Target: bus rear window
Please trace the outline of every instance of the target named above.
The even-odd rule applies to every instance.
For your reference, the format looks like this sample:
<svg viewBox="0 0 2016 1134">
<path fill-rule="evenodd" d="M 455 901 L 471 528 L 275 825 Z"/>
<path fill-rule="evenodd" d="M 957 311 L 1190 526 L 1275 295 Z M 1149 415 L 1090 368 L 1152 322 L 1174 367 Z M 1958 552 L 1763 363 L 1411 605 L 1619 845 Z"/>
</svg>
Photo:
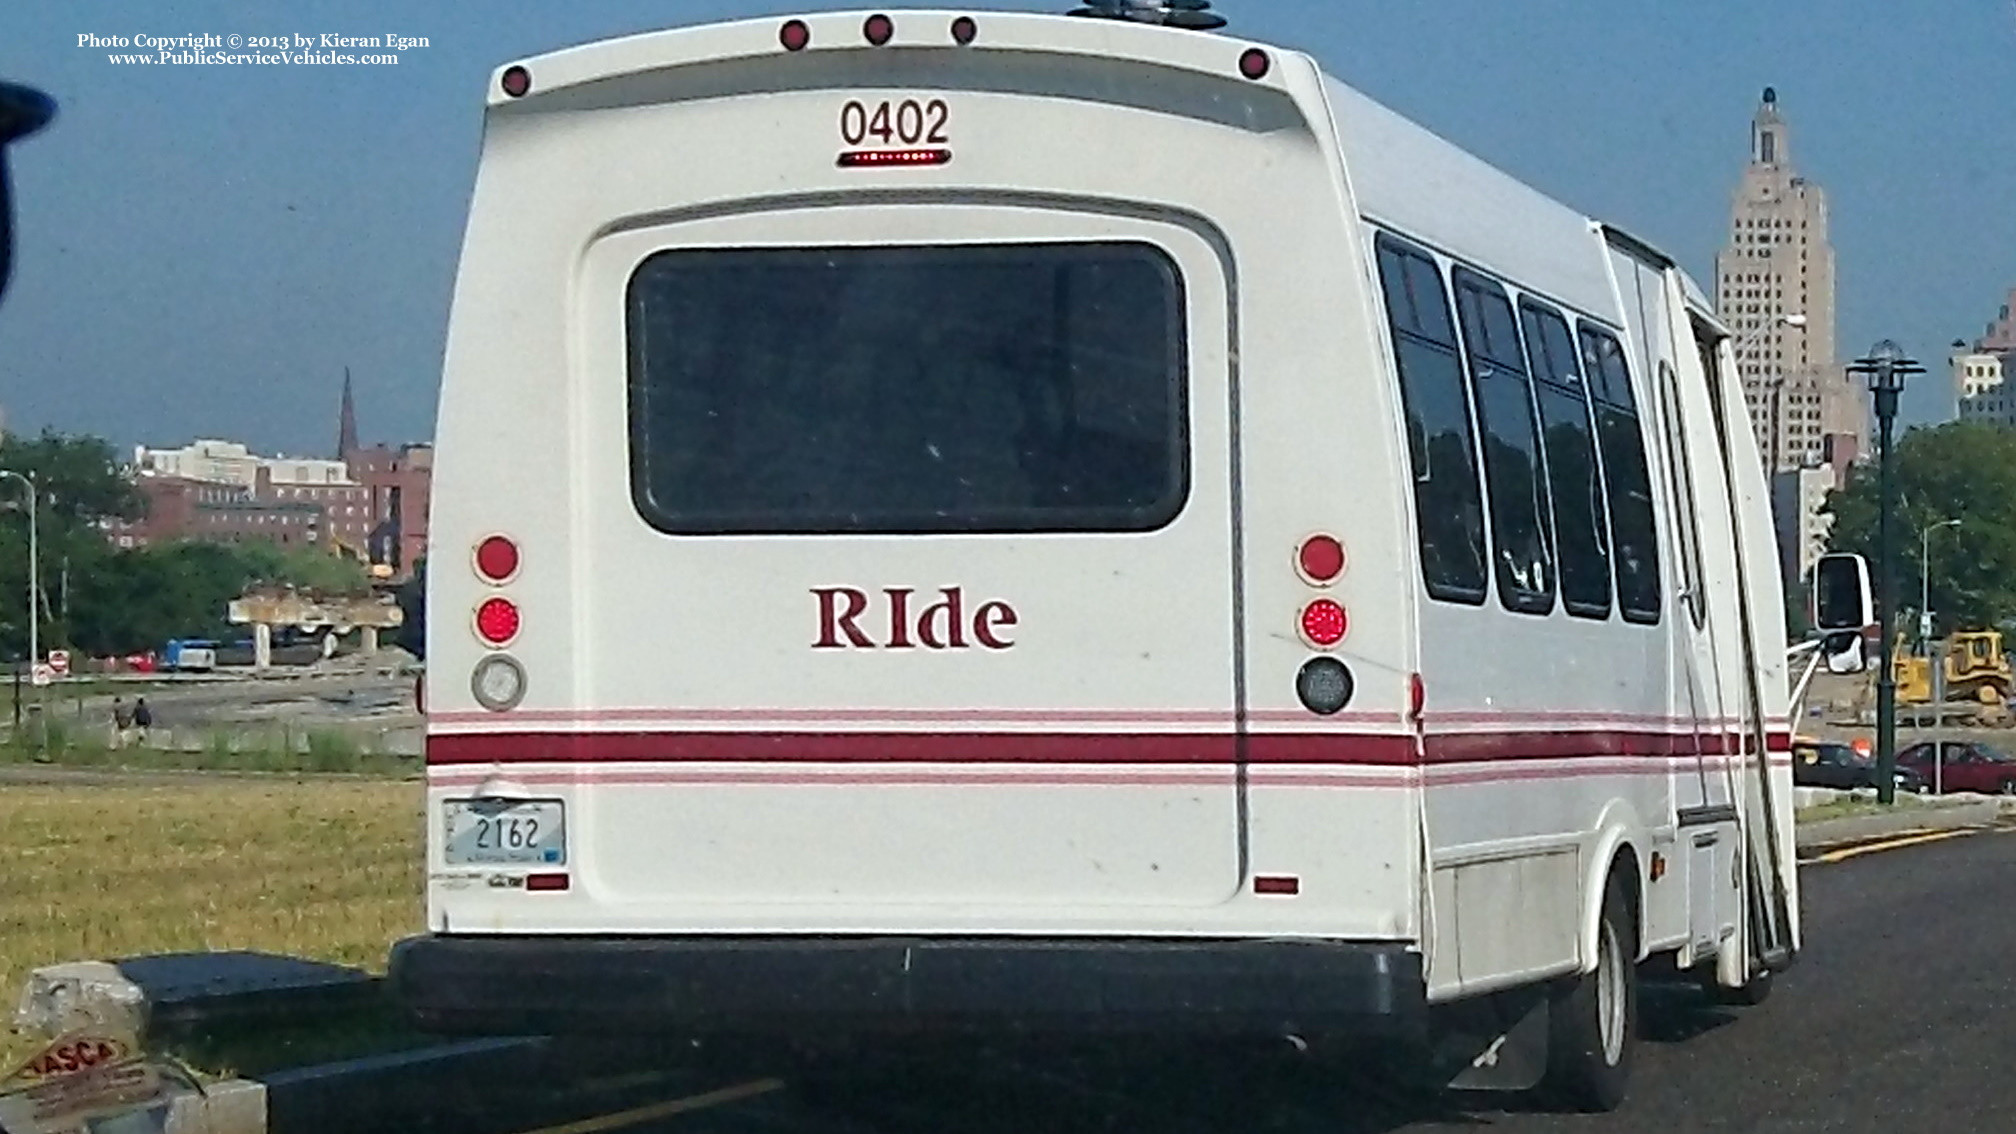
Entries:
<svg viewBox="0 0 2016 1134">
<path fill-rule="evenodd" d="M 673 534 L 1144 531 L 1164 526 L 1178 514 L 1188 493 L 1185 314 L 1181 277 L 1169 255 L 1147 243 L 1113 243 L 667 250 L 640 263 L 627 289 L 632 490 L 639 511 L 656 528 Z"/>
</svg>

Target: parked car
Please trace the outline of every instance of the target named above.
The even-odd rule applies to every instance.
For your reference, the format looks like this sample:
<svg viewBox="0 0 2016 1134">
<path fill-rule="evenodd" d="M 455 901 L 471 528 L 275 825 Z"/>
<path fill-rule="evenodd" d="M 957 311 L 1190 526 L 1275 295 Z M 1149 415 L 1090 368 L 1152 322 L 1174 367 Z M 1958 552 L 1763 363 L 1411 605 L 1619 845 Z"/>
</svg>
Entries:
<svg viewBox="0 0 2016 1134">
<path fill-rule="evenodd" d="M 1847 744 L 1799 739 L 1793 744 L 1793 773 L 1795 785 L 1844 789 L 1876 788 L 1878 783 L 1878 769 L 1874 758 L 1857 751 Z M 1897 791 L 1920 792 L 1926 790 L 1922 775 L 1917 769 L 1903 765 L 1900 757 L 1895 776 Z"/>
<path fill-rule="evenodd" d="M 2002 794 L 2016 794 L 2016 758 L 1990 745 L 1973 741 L 1935 741 L 1915 744 L 1899 752 L 1897 762 L 1900 769 L 1907 768 L 1917 773 L 1931 791 L 1934 786 L 1945 792 L 1967 791 Z M 1939 765 L 1936 771 L 1933 763 L 1936 750 Z"/>
</svg>

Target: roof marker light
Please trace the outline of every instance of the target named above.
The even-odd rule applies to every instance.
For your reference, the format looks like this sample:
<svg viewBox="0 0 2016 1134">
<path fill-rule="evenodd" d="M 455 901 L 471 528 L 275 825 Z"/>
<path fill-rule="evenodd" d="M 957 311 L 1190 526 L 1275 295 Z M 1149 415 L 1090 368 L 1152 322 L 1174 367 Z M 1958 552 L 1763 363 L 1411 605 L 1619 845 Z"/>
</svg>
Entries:
<svg viewBox="0 0 2016 1134">
<path fill-rule="evenodd" d="M 514 65 L 504 71 L 500 80 L 500 87 L 505 94 L 514 98 L 521 97 L 529 93 L 531 82 L 529 72 L 525 67 Z"/>
<path fill-rule="evenodd" d="M 1320 533 L 1307 537 L 1297 550 L 1297 566 L 1305 581 L 1318 586 L 1327 586 L 1342 574 L 1346 565 L 1346 555 L 1342 542 L 1330 535 Z"/>
<path fill-rule="evenodd" d="M 1239 57 L 1239 72 L 1249 80 L 1260 80 L 1268 74 L 1271 68 L 1271 60 L 1267 52 L 1258 48 L 1249 48 Z"/>
<path fill-rule="evenodd" d="M 893 20 L 888 16 L 880 13 L 870 16 L 864 21 L 863 34 L 868 43 L 877 47 L 885 45 L 893 38 L 894 30 Z"/>
<path fill-rule="evenodd" d="M 951 24 L 951 35 L 956 44 L 963 46 L 972 44 L 977 37 L 977 22 L 969 16 L 959 16 Z"/>
<path fill-rule="evenodd" d="M 779 33 L 780 44 L 788 51 L 797 52 L 809 46 L 811 35 L 809 27 L 804 21 L 793 19 L 783 24 Z"/>
</svg>

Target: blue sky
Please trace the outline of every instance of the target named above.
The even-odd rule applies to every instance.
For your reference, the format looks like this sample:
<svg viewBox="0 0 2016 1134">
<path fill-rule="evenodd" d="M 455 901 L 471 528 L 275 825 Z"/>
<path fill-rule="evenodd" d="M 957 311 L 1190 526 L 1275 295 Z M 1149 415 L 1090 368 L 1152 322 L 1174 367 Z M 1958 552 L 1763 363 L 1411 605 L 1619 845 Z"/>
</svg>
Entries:
<svg viewBox="0 0 2016 1134">
<path fill-rule="evenodd" d="M 43 86 L 63 104 L 56 127 L 18 149 L 15 164 L 23 227 L 15 287 L 0 314 L 0 396 L 9 428 L 93 431 L 120 443 L 178 444 L 198 435 L 240 438 L 270 452 L 332 449 L 341 372 L 353 368 L 366 440 L 425 439 L 431 432 L 441 347 L 489 70 L 500 61 L 569 43 L 671 24 L 861 3 L 601 0 L 515 5 L 372 0 L 14 0 L 0 6 L 0 76 Z M 2016 283 L 2016 10 L 2013 0 L 1787 0 L 1783 2 L 1570 0 L 1219 0 L 1239 33 L 1309 49 L 1341 78 L 1548 192 L 1664 246 L 1705 282 L 1746 152 L 1748 121 L 1763 85 L 1775 85 L 1793 130 L 1794 162 L 1829 191 L 1839 270 L 1839 339 L 1844 359 L 1893 336 L 1933 368 L 1905 400 L 1908 418 L 1935 418 L 1950 410 L 1943 363 L 1950 340 L 1976 337 Z M 76 41 L 80 34 L 402 34 L 429 38 L 394 67 L 118 67 Z"/>
</svg>

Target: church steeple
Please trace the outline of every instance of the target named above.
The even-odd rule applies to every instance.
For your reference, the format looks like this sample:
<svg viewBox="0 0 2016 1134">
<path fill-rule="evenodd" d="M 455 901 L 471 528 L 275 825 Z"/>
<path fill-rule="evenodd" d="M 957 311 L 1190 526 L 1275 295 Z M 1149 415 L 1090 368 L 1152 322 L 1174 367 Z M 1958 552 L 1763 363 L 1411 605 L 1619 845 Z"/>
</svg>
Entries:
<svg viewBox="0 0 2016 1134">
<path fill-rule="evenodd" d="M 1750 161 L 1753 166 L 1789 166 L 1789 133 L 1783 119 L 1778 112 L 1775 87 L 1765 87 L 1759 108 L 1753 117 Z"/>
<path fill-rule="evenodd" d="M 345 367 L 340 410 L 338 451 L 336 455 L 339 460 L 346 460 L 360 448 L 356 419 L 351 378 L 349 368 Z"/>
</svg>

